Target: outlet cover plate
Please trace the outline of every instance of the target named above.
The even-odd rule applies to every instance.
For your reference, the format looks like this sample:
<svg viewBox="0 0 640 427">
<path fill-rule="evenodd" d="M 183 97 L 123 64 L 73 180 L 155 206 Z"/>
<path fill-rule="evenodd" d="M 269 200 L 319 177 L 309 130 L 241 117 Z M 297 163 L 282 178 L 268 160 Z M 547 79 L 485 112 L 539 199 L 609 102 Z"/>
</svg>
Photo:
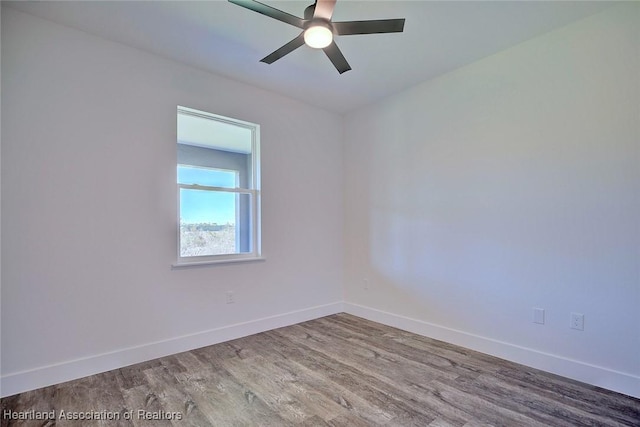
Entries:
<svg viewBox="0 0 640 427">
<path fill-rule="evenodd" d="M 584 314 L 580 313 L 571 313 L 571 318 L 570 327 L 573 329 L 583 331 L 584 329 Z"/>
<path fill-rule="evenodd" d="M 544 309 L 540 308 L 535 308 L 534 306 L 533 311 L 533 323 L 540 324 L 544 324 L 545 322 L 545 313 Z"/>
</svg>

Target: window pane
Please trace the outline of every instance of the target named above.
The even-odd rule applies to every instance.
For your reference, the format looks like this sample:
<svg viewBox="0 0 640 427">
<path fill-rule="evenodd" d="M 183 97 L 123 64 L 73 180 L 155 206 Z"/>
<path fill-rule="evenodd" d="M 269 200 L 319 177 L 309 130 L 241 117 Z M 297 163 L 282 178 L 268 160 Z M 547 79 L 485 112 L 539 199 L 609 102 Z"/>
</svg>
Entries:
<svg viewBox="0 0 640 427">
<path fill-rule="evenodd" d="M 180 252 L 182 257 L 227 254 L 236 253 L 236 194 L 232 193 L 184 189 L 180 189 Z"/>
<path fill-rule="evenodd" d="M 178 165 L 177 174 L 177 182 L 183 184 L 196 184 L 206 186 L 211 186 L 227 188 L 234 188 L 238 187 L 238 175 L 237 171 L 197 167 L 182 165 Z"/>
<path fill-rule="evenodd" d="M 251 252 L 250 201 L 250 195 L 225 192 L 187 189 L 180 189 L 180 257 L 220 255 Z"/>
</svg>

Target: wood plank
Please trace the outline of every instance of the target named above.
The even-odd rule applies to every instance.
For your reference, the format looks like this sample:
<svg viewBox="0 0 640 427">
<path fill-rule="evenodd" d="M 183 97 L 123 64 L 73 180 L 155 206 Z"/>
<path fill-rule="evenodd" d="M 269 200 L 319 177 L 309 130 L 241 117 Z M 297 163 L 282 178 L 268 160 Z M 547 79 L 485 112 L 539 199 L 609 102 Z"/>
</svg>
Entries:
<svg viewBox="0 0 640 427">
<path fill-rule="evenodd" d="M 277 337 L 280 346 L 287 355 L 301 364 L 311 369 L 321 371 L 331 381 L 342 386 L 353 393 L 357 393 L 372 405 L 391 413 L 396 417 L 405 418 L 407 414 L 411 414 L 411 425 L 427 425 L 436 418 L 436 414 L 428 408 L 423 407 L 413 400 L 411 396 L 395 387 L 394 384 L 383 382 L 364 370 L 359 370 L 321 352 L 312 349 L 293 334 L 283 335 L 283 331 L 273 331 L 265 333 L 269 336 Z"/>
<path fill-rule="evenodd" d="M 262 425 L 287 425 L 284 418 L 278 413 L 270 408 L 256 391 L 256 386 L 242 381 L 227 370 L 210 364 L 202 363 L 200 359 L 190 353 L 182 353 L 179 357 L 182 364 L 188 367 L 188 372 L 176 374 L 177 379 L 198 405 L 216 425 L 251 425 L 258 419 Z"/>
</svg>

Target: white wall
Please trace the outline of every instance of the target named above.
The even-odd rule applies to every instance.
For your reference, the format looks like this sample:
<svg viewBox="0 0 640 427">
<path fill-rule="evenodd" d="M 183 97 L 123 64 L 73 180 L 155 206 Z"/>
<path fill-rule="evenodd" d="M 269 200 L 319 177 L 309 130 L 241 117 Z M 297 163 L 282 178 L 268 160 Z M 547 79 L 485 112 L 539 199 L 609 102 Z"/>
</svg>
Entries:
<svg viewBox="0 0 640 427">
<path fill-rule="evenodd" d="M 345 234 L 346 306 L 348 311 L 640 397 L 640 6 L 636 3 L 613 9 L 529 41 L 428 82 L 349 115 L 345 125 Z M 585 314 L 585 330 L 581 332 L 568 328 L 571 311 Z M 532 323 L 532 307 L 546 309 L 546 324 Z"/>
<path fill-rule="evenodd" d="M 114 367 L 341 310 L 343 270 L 342 117 L 279 96 L 27 15 L 5 7 L 2 12 L 2 394 L 6 395 Z M 171 270 L 176 254 L 176 105 L 186 106 L 261 124 L 263 248 L 267 261 L 200 268 Z M 236 304 L 225 305 L 225 291 L 235 291 Z"/>
</svg>

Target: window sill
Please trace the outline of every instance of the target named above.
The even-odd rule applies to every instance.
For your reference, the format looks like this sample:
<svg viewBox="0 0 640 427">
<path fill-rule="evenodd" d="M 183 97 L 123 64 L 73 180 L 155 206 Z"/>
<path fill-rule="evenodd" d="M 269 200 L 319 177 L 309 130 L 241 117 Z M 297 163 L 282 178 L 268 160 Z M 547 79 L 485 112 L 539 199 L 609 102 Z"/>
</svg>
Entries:
<svg viewBox="0 0 640 427">
<path fill-rule="evenodd" d="M 224 264 L 242 263 L 253 262 L 259 262 L 266 261 L 266 257 L 253 257 L 249 258 L 243 258 L 227 259 L 213 260 L 201 261 L 187 262 L 173 263 L 171 266 L 172 270 L 179 269 L 198 267 L 203 267 Z"/>
</svg>

